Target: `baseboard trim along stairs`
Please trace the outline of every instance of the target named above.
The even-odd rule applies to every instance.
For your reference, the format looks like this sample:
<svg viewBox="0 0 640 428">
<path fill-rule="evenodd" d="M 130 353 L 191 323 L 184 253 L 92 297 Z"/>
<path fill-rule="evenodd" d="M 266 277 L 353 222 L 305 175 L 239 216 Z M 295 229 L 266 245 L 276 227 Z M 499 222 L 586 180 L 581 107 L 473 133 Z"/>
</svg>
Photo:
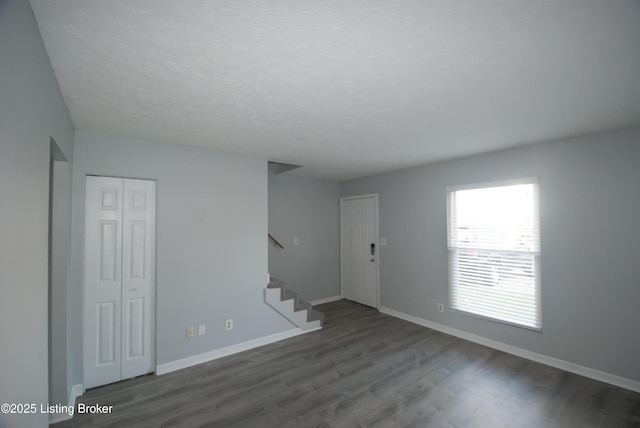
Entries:
<svg viewBox="0 0 640 428">
<path fill-rule="evenodd" d="M 268 286 L 264 291 L 266 303 L 296 326 L 305 331 L 314 330 L 322 328 L 324 316 L 323 314 L 313 309 L 312 305 L 299 297 L 298 294 L 286 288 L 283 281 L 271 277 Z"/>
<path fill-rule="evenodd" d="M 64 421 L 72 419 L 73 417 L 75 407 L 76 399 L 84 394 L 84 386 L 81 384 L 74 384 L 69 392 L 68 405 L 62 405 L 56 408 L 58 410 L 59 408 L 58 414 L 53 412 L 49 413 L 49 424 L 53 424 Z"/>
</svg>

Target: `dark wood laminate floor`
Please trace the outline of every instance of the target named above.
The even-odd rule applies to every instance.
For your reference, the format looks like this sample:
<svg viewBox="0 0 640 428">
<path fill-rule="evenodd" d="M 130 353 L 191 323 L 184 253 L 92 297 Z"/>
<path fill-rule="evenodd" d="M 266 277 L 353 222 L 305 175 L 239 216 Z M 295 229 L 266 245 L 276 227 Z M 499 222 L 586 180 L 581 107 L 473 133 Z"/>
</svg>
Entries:
<svg viewBox="0 0 640 428">
<path fill-rule="evenodd" d="M 86 391 L 79 403 L 113 405 L 112 414 L 97 416 L 76 414 L 72 420 L 53 425 L 57 427 L 137 427 L 177 426 L 182 427 L 355 427 L 363 426 L 390 427 L 640 427 L 640 394 L 549 367 L 450 336 L 382 314 L 373 309 L 343 300 L 319 306 L 325 314 L 325 326 L 322 330 L 162 376 L 151 375 Z"/>
</svg>

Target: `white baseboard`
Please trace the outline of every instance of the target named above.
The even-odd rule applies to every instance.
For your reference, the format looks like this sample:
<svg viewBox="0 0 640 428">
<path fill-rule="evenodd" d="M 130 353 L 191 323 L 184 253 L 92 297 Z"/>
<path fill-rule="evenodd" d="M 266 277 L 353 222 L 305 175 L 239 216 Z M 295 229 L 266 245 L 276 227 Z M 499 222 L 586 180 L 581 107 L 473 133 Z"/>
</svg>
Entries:
<svg viewBox="0 0 640 428">
<path fill-rule="evenodd" d="M 310 301 L 309 303 L 313 306 L 314 306 L 335 301 L 343 299 L 343 297 L 341 296 L 333 296 L 331 297 L 323 298 Z"/>
<path fill-rule="evenodd" d="M 156 374 L 160 375 L 211 361 L 220 358 L 273 343 L 317 330 L 318 329 L 303 330 L 299 328 L 295 328 L 290 330 L 285 331 L 223 348 L 200 354 L 174 361 L 167 363 L 161 364 L 156 367 Z"/>
<path fill-rule="evenodd" d="M 83 385 L 81 384 L 77 384 L 72 386 L 70 394 L 69 403 L 70 406 L 75 406 L 76 399 L 84 394 L 85 390 Z"/>
<path fill-rule="evenodd" d="M 84 388 L 82 384 L 73 385 L 70 391 L 68 401 L 68 408 L 75 408 L 75 404 L 77 397 L 81 396 L 84 392 Z M 66 413 L 50 413 L 49 418 L 49 424 L 52 424 L 72 419 L 73 413 L 70 416 L 67 411 Z"/>
<path fill-rule="evenodd" d="M 527 350 L 490 339 L 458 329 L 450 327 L 421 318 L 381 306 L 378 311 L 431 329 L 432 329 L 476 343 L 511 354 L 569 372 L 607 383 L 636 392 L 640 392 L 640 382 L 629 379 L 552 357 Z"/>
</svg>

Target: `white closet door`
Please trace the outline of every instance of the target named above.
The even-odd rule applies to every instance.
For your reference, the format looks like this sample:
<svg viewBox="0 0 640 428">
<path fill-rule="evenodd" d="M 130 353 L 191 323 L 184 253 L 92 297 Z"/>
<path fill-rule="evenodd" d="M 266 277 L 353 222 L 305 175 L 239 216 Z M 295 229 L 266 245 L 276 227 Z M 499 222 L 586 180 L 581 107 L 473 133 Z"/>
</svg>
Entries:
<svg viewBox="0 0 640 428">
<path fill-rule="evenodd" d="M 154 318 L 155 274 L 155 182 L 151 181 L 88 176 L 86 183 L 85 246 L 85 272 L 84 276 L 85 304 L 84 324 L 85 354 L 85 387 L 89 388 L 152 372 L 155 368 Z"/>
<path fill-rule="evenodd" d="M 153 327 L 155 321 L 152 316 L 154 312 L 155 258 L 155 181 L 124 179 L 122 278 L 122 378 L 125 379 L 155 371 L 155 362 L 153 340 L 154 334 Z"/>
<path fill-rule="evenodd" d="M 122 271 L 121 267 L 122 253 L 122 203 L 123 179 L 88 176 L 86 182 L 85 246 L 84 281 L 85 305 L 84 321 L 85 357 L 85 387 L 88 388 L 121 380 L 121 307 Z"/>
</svg>

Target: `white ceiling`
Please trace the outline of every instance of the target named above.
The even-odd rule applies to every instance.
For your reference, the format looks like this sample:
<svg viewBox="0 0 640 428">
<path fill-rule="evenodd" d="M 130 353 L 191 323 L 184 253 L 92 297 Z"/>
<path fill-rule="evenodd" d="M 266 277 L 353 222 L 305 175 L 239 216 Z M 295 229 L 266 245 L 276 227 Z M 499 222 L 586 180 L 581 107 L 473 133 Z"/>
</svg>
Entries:
<svg viewBox="0 0 640 428">
<path fill-rule="evenodd" d="M 193 145 L 258 156 L 279 162 L 304 165 L 290 174 L 337 180 L 352 178 L 465 155 L 640 123 L 640 0 L 414 0 L 337 0 L 225 1 L 203 0 L 30 0 L 74 125 L 79 129 Z"/>
</svg>

